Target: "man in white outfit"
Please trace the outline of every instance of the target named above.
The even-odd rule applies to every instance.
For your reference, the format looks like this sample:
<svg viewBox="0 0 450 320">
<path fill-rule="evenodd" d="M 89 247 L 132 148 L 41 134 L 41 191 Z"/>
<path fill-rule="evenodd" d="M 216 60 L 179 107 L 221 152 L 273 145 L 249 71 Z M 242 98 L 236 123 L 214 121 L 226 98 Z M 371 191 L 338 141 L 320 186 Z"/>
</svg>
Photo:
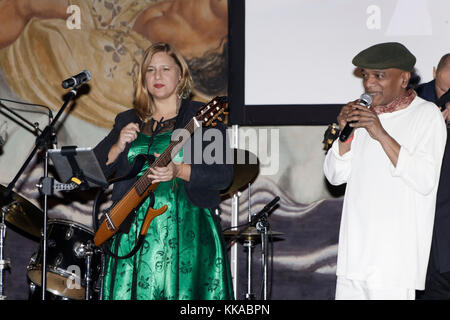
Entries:
<svg viewBox="0 0 450 320">
<path fill-rule="evenodd" d="M 347 141 L 336 140 L 327 155 L 324 164 L 324 174 L 332 185 L 347 183 L 343 206 L 339 239 L 337 269 L 336 299 L 415 299 L 415 289 L 423 290 L 431 243 L 437 189 L 441 165 L 447 134 L 445 122 L 438 108 L 433 104 L 418 97 L 414 90 L 407 88 L 416 59 L 406 47 L 399 43 L 391 42 L 375 45 L 359 53 L 352 61 L 361 71 L 365 92 L 371 95 L 373 99 L 370 108 L 362 107 L 357 100 L 349 103 L 342 108 L 337 119 L 341 129 L 350 121 L 354 131 Z"/>
</svg>

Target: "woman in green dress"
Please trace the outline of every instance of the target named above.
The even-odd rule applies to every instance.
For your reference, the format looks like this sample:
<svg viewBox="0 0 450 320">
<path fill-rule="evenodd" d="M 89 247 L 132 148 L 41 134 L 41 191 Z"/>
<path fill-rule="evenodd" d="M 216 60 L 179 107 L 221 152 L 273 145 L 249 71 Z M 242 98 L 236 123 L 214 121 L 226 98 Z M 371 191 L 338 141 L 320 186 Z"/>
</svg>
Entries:
<svg viewBox="0 0 450 320">
<path fill-rule="evenodd" d="M 220 202 L 220 190 L 226 189 L 232 180 L 233 168 L 225 160 L 205 163 L 203 155 L 207 139 L 193 139 L 189 149 L 183 148 L 166 167 L 155 167 L 148 176 L 154 183 L 159 183 L 155 191 L 153 209 L 168 205 L 166 213 L 154 218 L 141 247 L 132 257 L 125 259 L 108 257 L 104 282 L 104 299 L 122 300 L 177 299 L 203 300 L 218 299 L 233 299 L 231 273 L 219 223 L 211 212 Z M 106 175 L 124 176 L 129 170 L 136 156 L 143 153 L 158 157 L 169 145 L 173 131 L 184 127 L 195 115 L 202 103 L 187 100 L 192 88 L 192 79 L 187 65 L 180 53 L 167 43 L 155 43 L 146 50 L 135 85 L 136 89 L 134 108 L 117 115 L 113 129 L 94 149 Z M 136 214 L 127 233 L 118 233 L 110 242 L 111 251 L 120 256 L 127 255 L 135 245 L 150 201 L 148 197 Z M 111 200 L 119 201 L 136 181 L 137 177 L 115 183 Z M 213 129 L 197 130 L 195 134 L 204 134 L 209 130 L 217 130 L 223 138 L 220 146 L 228 148 L 224 125 L 220 124 Z M 141 169 L 138 177 L 148 169 L 148 164 Z M 193 152 L 202 152 L 201 162 Z M 196 161 L 190 161 L 186 154 L 192 154 Z M 196 147 L 196 141 L 202 145 Z M 221 154 L 226 155 L 226 149 Z"/>
</svg>

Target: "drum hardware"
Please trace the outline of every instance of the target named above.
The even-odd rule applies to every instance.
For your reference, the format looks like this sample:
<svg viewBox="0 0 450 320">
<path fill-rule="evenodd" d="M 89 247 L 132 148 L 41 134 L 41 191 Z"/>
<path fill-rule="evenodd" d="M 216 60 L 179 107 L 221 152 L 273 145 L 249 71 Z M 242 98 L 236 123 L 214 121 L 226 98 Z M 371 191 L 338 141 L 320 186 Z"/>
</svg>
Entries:
<svg viewBox="0 0 450 320">
<path fill-rule="evenodd" d="M 72 300 L 91 300 L 96 292 L 92 290 L 92 285 L 100 276 L 100 271 L 103 265 L 99 266 L 102 252 L 99 248 L 95 247 L 92 241 L 93 237 L 93 232 L 87 228 L 70 221 L 53 219 L 48 221 L 48 239 L 47 256 L 48 260 L 47 279 L 47 291 L 53 296 L 65 298 Z M 27 274 L 31 283 L 40 287 L 42 275 L 42 247 L 41 250 L 34 254 L 31 258 Z"/>
<path fill-rule="evenodd" d="M 251 189 L 249 183 L 249 214 L 248 223 L 236 227 L 232 227 L 234 230 L 223 231 L 224 237 L 232 241 L 237 240 L 243 244 L 243 246 L 247 248 L 247 270 L 248 282 L 247 287 L 246 300 L 251 300 L 255 299 L 255 295 L 252 291 L 252 252 L 258 240 L 260 240 L 262 245 L 262 253 L 261 255 L 263 263 L 263 299 L 268 300 L 268 261 L 267 257 L 268 253 L 268 236 L 278 236 L 283 235 L 283 233 L 270 230 L 270 225 L 268 221 L 268 216 L 280 205 L 277 203 L 281 198 L 277 196 L 258 213 L 253 215 L 251 213 L 250 191 Z M 276 238 L 272 238 L 272 240 L 276 240 Z"/>
<path fill-rule="evenodd" d="M 5 259 L 4 256 L 4 252 L 6 233 L 6 229 L 5 220 L 6 210 L 4 206 L 1 210 L 1 214 L 0 235 L 0 300 L 6 300 L 7 297 L 4 294 L 4 286 L 5 282 L 4 271 L 10 269 L 11 265 L 10 259 Z"/>
<path fill-rule="evenodd" d="M 32 282 L 29 282 L 29 296 L 28 300 L 41 300 L 40 293 L 40 287 Z M 72 299 L 65 297 L 60 296 L 50 293 L 52 292 L 47 291 L 46 294 L 46 300 L 63 301 L 68 301 L 72 300 Z"/>
<path fill-rule="evenodd" d="M 255 227 L 251 226 L 238 230 L 234 230 L 224 231 L 223 234 L 227 241 L 237 241 L 243 245 L 245 242 L 250 240 L 254 242 L 254 244 L 259 244 L 261 241 L 261 232 Z M 285 240 L 281 237 L 284 233 L 271 230 L 268 230 L 268 235 L 271 237 L 272 241 L 278 241 Z M 241 226 L 241 228 L 247 225 Z"/>
<path fill-rule="evenodd" d="M 255 300 L 256 298 L 255 294 L 253 293 L 252 292 L 252 266 L 253 268 L 252 260 L 252 256 L 253 252 L 252 251 L 255 246 L 254 241 L 249 239 L 250 240 L 245 240 L 243 246 L 247 248 L 247 276 L 248 280 L 247 285 L 247 292 L 245 296 L 246 301 L 247 300 Z"/>
<path fill-rule="evenodd" d="M 239 198 L 241 194 L 241 190 L 255 180 L 259 173 L 259 160 L 255 154 L 243 149 L 238 149 L 239 141 L 238 137 L 239 129 L 237 125 L 234 125 L 232 129 L 233 133 L 232 141 L 233 159 L 233 179 L 231 185 L 226 189 L 221 191 L 220 194 L 223 199 L 230 197 L 231 199 L 231 225 L 237 226 L 239 222 Z M 233 287 L 236 296 L 238 284 L 237 282 L 238 276 L 238 256 L 237 245 L 233 244 L 231 247 L 230 258 L 230 264 L 233 281 Z"/>
<path fill-rule="evenodd" d="M 254 247 L 254 241 L 251 239 L 249 239 L 244 242 L 244 247 L 247 247 L 247 272 L 248 280 L 247 287 L 246 300 L 255 300 L 255 296 L 252 292 L 252 251 Z M 251 209 L 251 185 L 249 182 L 248 187 L 248 221 L 250 224 L 252 220 Z"/>
<path fill-rule="evenodd" d="M 263 299 L 266 300 L 268 299 L 268 245 L 268 237 L 270 226 L 268 219 L 269 214 L 280 205 L 276 203 L 281 199 L 277 196 L 268 204 L 257 214 L 252 217 L 252 221 L 256 221 L 256 229 L 260 232 L 261 236 L 262 251 L 263 271 Z M 253 224 L 253 222 L 250 223 Z"/>
<path fill-rule="evenodd" d="M 263 271 L 263 299 L 267 301 L 267 296 L 268 290 L 267 286 L 268 282 L 268 257 L 267 259 L 268 251 L 268 233 L 270 226 L 267 217 L 260 217 L 256 225 L 257 230 L 260 232 L 261 236 L 262 251 Z"/>
<path fill-rule="evenodd" d="M 87 244 L 84 244 L 77 242 L 74 247 L 73 250 L 75 254 L 78 258 L 83 258 L 86 262 L 86 270 L 85 281 L 86 285 L 85 294 L 85 300 L 91 300 L 91 291 L 90 293 L 91 287 L 92 275 L 91 268 L 92 258 L 94 251 L 101 254 L 101 250 L 99 248 L 95 248 L 94 242 L 88 239 Z"/>
<path fill-rule="evenodd" d="M 103 289 L 104 279 L 106 267 L 106 258 L 105 253 L 104 255 L 102 251 L 101 254 L 101 269 L 98 283 L 99 287 L 99 295 L 98 299 L 101 300 L 103 300 Z"/>
<path fill-rule="evenodd" d="M 42 232 L 42 222 L 43 212 L 33 204 L 22 196 L 15 192 L 12 192 L 10 196 L 1 198 L 1 203 L 5 221 L 6 224 L 15 228 L 21 233 L 23 233 L 26 237 L 36 241 L 41 238 Z M 6 190 L 6 187 L 0 184 L 0 193 L 4 194 Z"/>
</svg>

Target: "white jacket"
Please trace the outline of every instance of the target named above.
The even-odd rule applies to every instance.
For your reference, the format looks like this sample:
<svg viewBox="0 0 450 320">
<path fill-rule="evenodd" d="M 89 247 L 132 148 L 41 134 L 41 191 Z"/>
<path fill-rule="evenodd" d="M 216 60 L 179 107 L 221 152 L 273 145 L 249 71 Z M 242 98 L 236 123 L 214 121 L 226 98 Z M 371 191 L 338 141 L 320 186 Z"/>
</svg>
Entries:
<svg viewBox="0 0 450 320">
<path fill-rule="evenodd" d="M 379 119 L 384 129 L 399 143 L 401 147 L 396 168 L 391 162 L 378 141 L 372 139 L 364 128 L 356 129 L 350 151 L 340 157 L 338 141 L 335 142 L 325 158 L 324 167 L 325 176 L 332 185 L 347 183 L 343 206 L 338 247 L 337 275 L 373 284 L 423 290 L 431 243 L 437 190 L 441 165 L 447 134 L 445 122 L 438 107 L 417 96 L 407 108 L 391 113 L 380 114 Z"/>
</svg>

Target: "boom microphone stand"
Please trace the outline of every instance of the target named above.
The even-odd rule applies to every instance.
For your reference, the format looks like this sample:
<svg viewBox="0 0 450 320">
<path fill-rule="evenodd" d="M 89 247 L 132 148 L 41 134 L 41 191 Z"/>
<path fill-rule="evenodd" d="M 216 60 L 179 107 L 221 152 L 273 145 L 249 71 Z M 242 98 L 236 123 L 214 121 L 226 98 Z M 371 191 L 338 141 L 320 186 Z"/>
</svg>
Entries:
<svg viewBox="0 0 450 320">
<path fill-rule="evenodd" d="M 44 194 L 44 211 L 43 224 L 42 247 L 42 280 L 41 284 L 42 292 L 42 300 L 45 300 L 47 268 L 47 227 L 48 205 L 48 196 L 52 194 L 53 188 L 51 181 L 48 177 L 48 161 L 49 159 L 48 150 L 53 148 L 53 146 L 56 142 L 55 124 L 57 122 L 69 103 L 77 97 L 79 83 L 75 83 L 71 91 L 67 94 L 66 99 L 60 110 L 52 121 L 42 132 L 36 139 L 35 146 L 26 160 L 6 189 L 4 193 L 5 198 L 9 196 L 17 181 L 31 161 L 35 154 L 40 150 L 45 150 L 44 177 L 37 186 L 41 194 Z"/>
</svg>

